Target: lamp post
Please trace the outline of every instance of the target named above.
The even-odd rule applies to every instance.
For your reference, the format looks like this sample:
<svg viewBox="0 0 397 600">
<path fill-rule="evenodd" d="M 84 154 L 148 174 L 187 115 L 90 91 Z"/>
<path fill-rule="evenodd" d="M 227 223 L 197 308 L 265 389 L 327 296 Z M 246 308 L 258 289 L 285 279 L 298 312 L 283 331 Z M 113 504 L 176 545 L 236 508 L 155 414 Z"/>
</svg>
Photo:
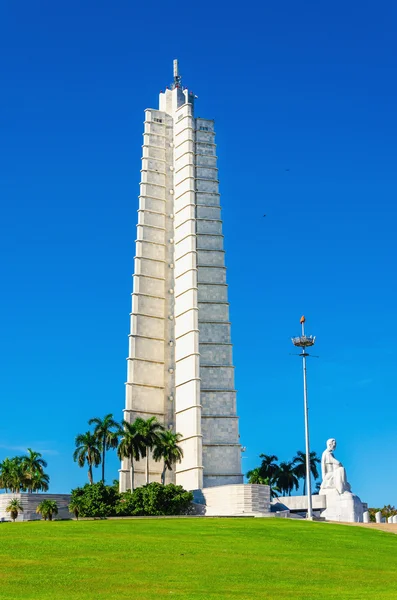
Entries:
<svg viewBox="0 0 397 600">
<path fill-rule="evenodd" d="M 310 356 L 306 350 L 309 347 L 313 346 L 316 338 L 312 336 L 306 336 L 305 331 L 305 318 L 303 315 L 300 320 L 302 331 L 300 336 L 292 338 L 292 343 L 297 347 L 301 348 L 302 352 L 298 355 L 302 357 L 303 367 L 303 381 L 304 403 L 305 433 L 306 470 L 306 484 L 308 505 L 307 518 L 312 521 L 313 518 L 312 506 L 311 483 L 310 456 L 309 427 L 308 411 L 307 388 L 307 379 L 306 358 Z"/>
</svg>

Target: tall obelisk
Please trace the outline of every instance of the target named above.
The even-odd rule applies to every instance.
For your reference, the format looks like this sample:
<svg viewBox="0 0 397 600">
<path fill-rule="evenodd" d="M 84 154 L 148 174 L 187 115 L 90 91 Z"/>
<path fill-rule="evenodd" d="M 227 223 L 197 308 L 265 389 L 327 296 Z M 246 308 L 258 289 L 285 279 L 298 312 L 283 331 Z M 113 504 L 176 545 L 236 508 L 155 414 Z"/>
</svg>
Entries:
<svg viewBox="0 0 397 600">
<path fill-rule="evenodd" d="M 214 126 L 213 120 L 194 117 L 194 94 L 182 85 L 177 61 L 174 61 L 174 77 L 172 85 L 160 94 L 159 109 L 146 109 L 145 114 L 142 162 L 132 303 L 131 322 L 124 418 L 131 422 L 138 417 L 147 418 L 154 415 L 166 426 L 182 434 L 183 461 L 166 478 L 190 490 L 227 484 L 242 483 L 241 464 L 241 447 L 239 439 L 225 264 Z M 124 459 L 120 472 L 120 490 L 130 489 L 130 463 Z M 163 464 L 150 461 L 150 481 L 159 481 Z M 144 485 L 144 466 L 140 460 L 135 466 L 135 485 Z"/>
</svg>

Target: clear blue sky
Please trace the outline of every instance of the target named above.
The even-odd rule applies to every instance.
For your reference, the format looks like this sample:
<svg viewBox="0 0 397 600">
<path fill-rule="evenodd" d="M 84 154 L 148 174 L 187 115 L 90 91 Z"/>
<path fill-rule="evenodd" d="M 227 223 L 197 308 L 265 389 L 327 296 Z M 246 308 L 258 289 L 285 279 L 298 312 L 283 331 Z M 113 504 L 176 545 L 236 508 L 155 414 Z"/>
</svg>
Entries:
<svg viewBox="0 0 397 600">
<path fill-rule="evenodd" d="M 316 358 L 309 363 L 309 390 L 312 448 L 321 454 L 327 438 L 337 437 L 337 457 L 344 463 L 354 491 L 372 505 L 397 504 L 396 322 L 397 124 L 396 2 L 244 2 L 236 8 L 229 2 L 186 3 L 166 12 L 164 2 L 36 1 L 0 1 L 0 170 L 1 222 L 0 460 L 29 446 L 42 451 L 48 461 L 52 492 L 65 492 L 86 480 L 86 473 L 71 462 L 75 435 L 86 430 L 88 418 L 111 412 L 122 417 L 138 190 L 144 108 L 157 106 L 158 94 L 172 79 L 172 60 L 178 56 L 184 82 L 199 96 L 196 115 L 216 119 L 217 136 L 241 436 L 247 450 L 242 461 L 245 472 L 257 464 L 259 452 L 274 453 L 285 461 L 304 448 L 301 365 L 289 338 L 299 332 L 299 317 L 306 313 L 308 332 L 317 335 Z M 115 456 L 109 460 L 108 480 L 118 475 Z"/>
</svg>

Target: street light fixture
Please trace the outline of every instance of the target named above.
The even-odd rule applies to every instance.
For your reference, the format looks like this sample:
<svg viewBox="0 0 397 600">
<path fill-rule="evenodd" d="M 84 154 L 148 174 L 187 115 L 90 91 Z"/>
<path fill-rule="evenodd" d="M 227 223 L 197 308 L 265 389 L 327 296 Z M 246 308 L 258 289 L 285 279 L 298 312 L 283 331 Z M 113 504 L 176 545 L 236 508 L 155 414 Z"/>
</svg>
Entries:
<svg viewBox="0 0 397 600">
<path fill-rule="evenodd" d="M 297 347 L 301 348 L 302 352 L 298 355 L 302 357 L 303 367 L 303 380 L 304 402 L 305 432 L 306 464 L 306 482 L 308 506 L 307 517 L 311 521 L 313 518 L 312 506 L 311 483 L 310 456 L 309 428 L 308 411 L 307 388 L 306 359 L 309 355 L 307 349 L 315 344 L 315 336 L 306 336 L 304 324 L 305 324 L 305 318 L 303 315 L 300 320 L 302 331 L 301 336 L 292 338 L 292 343 Z"/>
</svg>

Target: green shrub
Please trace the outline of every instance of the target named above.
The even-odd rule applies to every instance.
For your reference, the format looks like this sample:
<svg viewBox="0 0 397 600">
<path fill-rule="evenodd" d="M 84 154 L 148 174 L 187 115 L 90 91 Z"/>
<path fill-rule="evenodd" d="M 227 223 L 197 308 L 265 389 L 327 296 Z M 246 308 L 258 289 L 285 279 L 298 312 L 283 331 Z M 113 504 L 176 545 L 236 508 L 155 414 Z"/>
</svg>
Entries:
<svg viewBox="0 0 397 600">
<path fill-rule="evenodd" d="M 173 484 L 164 485 L 154 482 L 145 486 L 135 489 L 134 492 L 127 492 L 122 494 L 116 508 L 116 514 L 126 516 L 149 516 L 178 515 L 187 513 L 193 499 L 193 494 L 187 491 L 181 486 L 177 486 Z"/>
<path fill-rule="evenodd" d="M 77 488 L 72 490 L 71 499 L 71 507 L 78 507 L 78 516 L 83 517 L 92 517 L 101 518 L 116 515 L 116 505 L 120 497 L 117 491 L 111 486 L 106 486 L 101 482 L 93 484 L 87 484 L 82 488 Z"/>
</svg>

